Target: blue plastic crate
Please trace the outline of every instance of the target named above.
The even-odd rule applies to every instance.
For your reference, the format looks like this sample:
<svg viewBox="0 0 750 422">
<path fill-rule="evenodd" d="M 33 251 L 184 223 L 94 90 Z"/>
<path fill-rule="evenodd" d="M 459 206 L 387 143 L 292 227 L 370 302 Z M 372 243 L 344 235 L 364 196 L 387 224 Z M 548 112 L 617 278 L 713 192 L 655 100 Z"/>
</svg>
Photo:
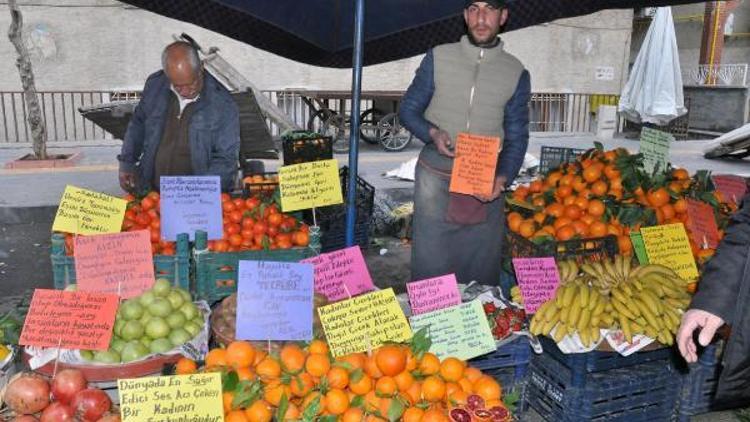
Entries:
<svg viewBox="0 0 750 422">
<path fill-rule="evenodd" d="M 557 346 L 553 340 L 546 337 L 538 337 L 541 343 L 545 354 L 551 357 L 571 371 L 574 386 L 579 387 L 583 387 L 586 381 L 587 374 L 632 366 L 655 361 L 670 361 L 672 357 L 672 350 L 669 348 L 658 349 L 653 351 L 637 352 L 625 357 L 616 352 L 608 352 L 594 351 L 586 353 L 568 354 L 563 353 Z"/>
<path fill-rule="evenodd" d="M 715 396 L 722 367 L 721 363 L 722 343 L 715 343 L 706 347 L 700 356 L 699 361 L 688 366 L 684 375 L 682 382 L 676 419 L 681 422 L 688 422 L 690 417 L 711 411 Z"/>
<path fill-rule="evenodd" d="M 506 390 L 512 390 L 514 385 L 521 383 L 527 375 L 529 363 L 531 358 L 531 351 L 528 338 L 524 336 L 519 337 L 508 343 L 501 346 L 494 352 L 469 360 L 469 365 L 481 370 L 485 373 L 492 376 L 497 379 Z"/>
<path fill-rule="evenodd" d="M 574 386 L 572 371 L 552 357 L 545 355 L 537 355 L 531 360 L 530 371 L 523 395 L 522 408 L 525 410 L 531 407 L 547 421 L 563 422 L 596 421 L 669 421 L 676 407 L 680 384 L 674 379 L 678 376 L 669 359 L 587 374 L 585 387 Z"/>
</svg>

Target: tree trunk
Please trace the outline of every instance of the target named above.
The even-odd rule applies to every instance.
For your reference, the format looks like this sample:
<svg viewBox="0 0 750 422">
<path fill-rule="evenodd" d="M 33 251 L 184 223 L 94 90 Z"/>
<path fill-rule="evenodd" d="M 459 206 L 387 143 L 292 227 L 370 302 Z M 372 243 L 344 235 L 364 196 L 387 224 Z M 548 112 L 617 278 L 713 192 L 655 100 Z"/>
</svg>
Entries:
<svg viewBox="0 0 750 422">
<path fill-rule="evenodd" d="M 16 0 L 9 0 L 8 4 L 11 14 L 12 20 L 8 33 L 9 39 L 16 49 L 18 56 L 16 64 L 18 68 L 24 93 L 24 97 L 27 107 L 26 111 L 29 125 L 31 129 L 33 144 L 33 150 L 36 158 L 41 160 L 47 158 L 46 145 L 47 135 L 36 91 L 32 66 L 28 51 L 23 40 L 22 33 L 23 24 L 22 15 Z"/>
</svg>

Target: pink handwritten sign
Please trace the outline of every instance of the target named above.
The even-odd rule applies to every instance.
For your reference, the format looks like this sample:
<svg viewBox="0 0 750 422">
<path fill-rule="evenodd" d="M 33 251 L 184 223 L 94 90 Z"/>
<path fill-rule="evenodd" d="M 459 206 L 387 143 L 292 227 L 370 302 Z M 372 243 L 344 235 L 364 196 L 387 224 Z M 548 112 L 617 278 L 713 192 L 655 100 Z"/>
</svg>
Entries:
<svg viewBox="0 0 750 422">
<path fill-rule="evenodd" d="M 375 289 L 372 279 L 359 246 L 355 246 L 344 249 L 322 254 L 316 257 L 305 259 L 300 262 L 314 264 L 314 288 L 315 292 L 322 294 L 332 301 L 344 299 L 366 292 L 370 292 Z"/>
<path fill-rule="evenodd" d="M 560 278 L 554 257 L 545 257 L 543 258 L 515 258 L 512 260 L 516 275 L 517 280 L 523 297 L 525 309 L 527 314 L 533 314 L 545 302 L 553 298 L 560 283 Z"/>
<path fill-rule="evenodd" d="M 717 248 L 719 241 L 718 228 L 713 208 L 709 205 L 700 201 L 689 199 L 687 200 L 688 208 L 688 217 L 687 226 L 690 231 L 689 235 L 692 241 L 700 247 Z"/>
<path fill-rule="evenodd" d="M 712 178 L 717 191 L 722 193 L 725 201 L 732 201 L 737 204 L 741 202 L 747 191 L 747 182 L 743 177 L 732 175 L 717 175 Z"/>
<path fill-rule="evenodd" d="M 92 292 L 117 294 L 121 297 L 127 299 L 139 295 L 154 285 L 154 267 L 150 239 L 150 234 L 148 230 L 137 230 L 139 231 L 76 237 L 74 250 L 76 277 L 80 290 Z"/>
<path fill-rule="evenodd" d="M 412 315 L 417 315 L 442 309 L 457 305 L 461 303 L 461 297 L 459 292 L 456 278 L 454 274 L 451 274 L 443 276 L 409 283 L 407 283 L 407 290 L 412 311 Z"/>
</svg>

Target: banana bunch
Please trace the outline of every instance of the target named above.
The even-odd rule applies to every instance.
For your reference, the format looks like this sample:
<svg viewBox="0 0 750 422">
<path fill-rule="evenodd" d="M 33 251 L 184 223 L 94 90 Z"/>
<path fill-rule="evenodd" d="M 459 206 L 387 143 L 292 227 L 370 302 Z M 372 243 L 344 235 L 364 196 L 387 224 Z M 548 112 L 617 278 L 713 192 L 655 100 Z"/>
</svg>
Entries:
<svg viewBox="0 0 750 422">
<path fill-rule="evenodd" d="M 523 305 L 523 300 L 520 288 L 517 286 L 513 286 L 510 291 L 512 302 L 522 305 Z"/>
<path fill-rule="evenodd" d="M 580 265 L 581 275 L 577 271 L 579 267 L 572 261 L 562 261 L 559 265 L 561 281 L 554 298 L 543 304 L 532 318 L 530 330 L 533 335 L 552 335 L 556 342 L 560 342 L 565 336 L 577 333 L 585 346 L 591 346 L 600 340 L 600 329 L 620 328 L 626 341 L 631 342 L 634 335 L 641 334 L 657 339 L 663 344 L 672 345 L 682 314 L 689 304 L 692 296 L 686 291 L 687 283 L 672 270 L 664 266 L 653 264 L 632 268 L 630 259 L 619 256 L 614 259 Z"/>
</svg>

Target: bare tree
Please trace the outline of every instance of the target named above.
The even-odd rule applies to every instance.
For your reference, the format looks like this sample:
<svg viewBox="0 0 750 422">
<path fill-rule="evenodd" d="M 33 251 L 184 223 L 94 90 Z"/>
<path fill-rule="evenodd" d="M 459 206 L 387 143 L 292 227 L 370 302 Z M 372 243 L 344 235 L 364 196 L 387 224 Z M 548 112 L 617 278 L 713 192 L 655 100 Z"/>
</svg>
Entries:
<svg viewBox="0 0 750 422">
<path fill-rule="evenodd" d="M 46 145 L 47 139 L 47 135 L 36 91 L 33 72 L 30 57 L 22 36 L 23 22 L 22 15 L 16 0 L 8 0 L 8 4 L 11 14 L 12 20 L 8 33 L 9 39 L 16 49 L 18 56 L 16 64 L 18 68 L 24 92 L 24 96 L 27 107 L 28 122 L 31 129 L 33 144 L 33 150 L 36 158 L 42 160 L 47 158 Z"/>
</svg>

